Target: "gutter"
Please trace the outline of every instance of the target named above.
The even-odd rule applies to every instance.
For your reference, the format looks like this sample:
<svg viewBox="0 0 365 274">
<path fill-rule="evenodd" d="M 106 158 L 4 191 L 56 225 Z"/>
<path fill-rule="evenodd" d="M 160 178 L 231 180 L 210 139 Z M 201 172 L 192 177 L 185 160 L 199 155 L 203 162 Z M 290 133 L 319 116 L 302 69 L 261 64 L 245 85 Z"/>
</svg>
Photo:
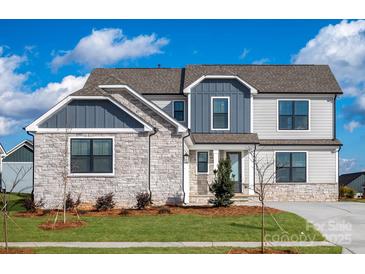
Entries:
<svg viewBox="0 0 365 274">
<path fill-rule="evenodd" d="M 150 198 L 150 202 L 152 205 L 152 199 L 151 182 L 151 137 L 158 133 L 157 127 L 156 129 L 154 126 L 153 131 L 153 133 L 149 134 L 148 137 L 148 190 Z"/>
<path fill-rule="evenodd" d="M 186 201 L 185 200 L 186 194 L 184 189 L 185 185 L 184 177 L 185 173 L 184 167 L 185 163 L 185 159 L 184 158 L 185 156 L 184 151 L 184 147 L 185 139 L 191 135 L 191 132 L 189 128 L 188 131 L 187 129 L 188 134 L 182 138 L 182 181 L 181 179 L 182 183 L 183 200 L 183 204 L 186 205 L 188 204 L 184 202 Z"/>
</svg>

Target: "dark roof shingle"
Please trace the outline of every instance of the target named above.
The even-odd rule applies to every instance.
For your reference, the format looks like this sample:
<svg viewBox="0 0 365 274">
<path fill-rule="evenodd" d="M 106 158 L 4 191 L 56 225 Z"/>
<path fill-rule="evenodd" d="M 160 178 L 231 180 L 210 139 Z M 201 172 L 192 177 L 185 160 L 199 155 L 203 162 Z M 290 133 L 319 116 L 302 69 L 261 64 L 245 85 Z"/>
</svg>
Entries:
<svg viewBox="0 0 365 274">
<path fill-rule="evenodd" d="M 334 139 L 259 139 L 260 145 L 312 145 L 333 146 L 341 146 L 342 144 L 338 139 L 332 140 Z"/>
<path fill-rule="evenodd" d="M 141 94 L 182 94 L 183 90 L 204 75 L 232 75 L 237 76 L 257 89 L 259 93 L 288 93 L 341 94 L 342 91 L 328 65 L 189 65 L 185 68 L 123 68 L 113 69 L 99 68 L 92 71 L 83 89 L 72 95 L 92 95 L 99 92 L 95 89 L 99 85 L 127 85 Z"/>
</svg>

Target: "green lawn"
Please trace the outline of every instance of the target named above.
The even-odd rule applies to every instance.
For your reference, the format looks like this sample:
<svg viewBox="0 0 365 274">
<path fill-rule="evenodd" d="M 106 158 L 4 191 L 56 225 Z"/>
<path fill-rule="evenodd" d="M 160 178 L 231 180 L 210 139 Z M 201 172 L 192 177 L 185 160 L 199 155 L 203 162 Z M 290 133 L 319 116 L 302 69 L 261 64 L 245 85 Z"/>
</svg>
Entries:
<svg viewBox="0 0 365 274">
<path fill-rule="evenodd" d="M 11 212 L 23 211 L 24 209 L 22 203 L 25 198 L 30 197 L 30 194 L 15 194 L 11 193 L 9 194 L 5 194 L 7 195 L 8 203 L 8 210 Z M 1 198 L 0 200 L 1 202 Z"/>
<path fill-rule="evenodd" d="M 195 215 L 140 216 L 130 216 L 124 217 L 120 216 L 108 217 L 80 217 L 88 223 L 85 227 L 71 229 L 52 231 L 45 231 L 39 228 L 38 225 L 47 221 L 50 217 L 48 216 L 27 218 L 21 217 L 15 217 L 11 214 L 13 222 L 9 220 L 9 241 L 122 241 L 260 241 L 260 216 L 243 216 L 211 217 Z M 308 228 L 306 220 L 292 213 L 280 213 L 274 215 L 277 221 L 286 232 L 282 231 L 270 216 L 266 216 L 266 232 L 269 241 L 274 240 L 292 241 L 299 240 L 310 240 L 321 241 L 325 238 L 316 230 L 310 226 Z M 0 232 L 2 236 L 2 226 Z M 307 235 L 306 239 L 302 238 Z"/>
<path fill-rule="evenodd" d="M 47 247 L 43 248 L 37 248 L 33 249 L 34 253 L 41 254 L 225 254 L 232 248 L 228 247 L 220 247 L 198 248 L 190 248 L 186 247 L 182 248 L 72 248 Z M 273 249 L 292 249 L 296 251 L 301 254 L 342 254 L 342 247 L 332 246 L 331 247 L 325 246 L 320 246 L 318 247 L 276 247 Z"/>
</svg>

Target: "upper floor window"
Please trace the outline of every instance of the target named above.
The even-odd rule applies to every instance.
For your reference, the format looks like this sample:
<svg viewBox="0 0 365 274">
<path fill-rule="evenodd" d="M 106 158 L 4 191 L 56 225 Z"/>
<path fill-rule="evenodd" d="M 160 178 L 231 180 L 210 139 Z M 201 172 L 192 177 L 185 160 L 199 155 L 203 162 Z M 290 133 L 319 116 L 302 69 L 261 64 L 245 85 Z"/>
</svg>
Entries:
<svg viewBox="0 0 365 274">
<path fill-rule="evenodd" d="M 276 152 L 276 182 L 306 182 L 306 178 L 307 158 L 306 152 Z"/>
<path fill-rule="evenodd" d="M 71 173 L 113 173 L 113 139 L 97 139 L 75 138 L 71 138 L 71 164 L 70 169 Z"/>
<path fill-rule="evenodd" d="M 173 104 L 173 112 L 174 118 L 178 121 L 184 121 L 184 114 L 185 102 L 183 101 L 174 101 Z"/>
<path fill-rule="evenodd" d="M 309 100 L 279 100 L 279 130 L 309 130 Z"/>
<path fill-rule="evenodd" d="M 229 130 L 229 122 L 230 104 L 229 97 L 212 97 L 211 108 L 211 113 L 212 119 L 211 126 L 212 130 Z"/>
</svg>

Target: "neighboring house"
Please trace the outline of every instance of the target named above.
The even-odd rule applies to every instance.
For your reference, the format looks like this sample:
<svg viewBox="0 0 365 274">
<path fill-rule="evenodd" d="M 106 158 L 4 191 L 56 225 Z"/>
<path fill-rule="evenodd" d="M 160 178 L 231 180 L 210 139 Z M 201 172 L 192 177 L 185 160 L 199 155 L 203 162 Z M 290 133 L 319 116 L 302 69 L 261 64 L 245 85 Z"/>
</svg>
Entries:
<svg viewBox="0 0 365 274">
<path fill-rule="evenodd" d="M 3 158 L 6 156 L 6 152 L 4 148 L 0 142 L 0 191 L 4 190 L 3 189 L 2 184 L 2 164 Z"/>
<path fill-rule="evenodd" d="M 7 155 L 3 158 L 2 165 L 2 174 L 3 182 L 2 187 L 7 189 L 5 190 L 17 193 L 31 193 L 33 189 L 33 142 L 26 140 L 17 145 L 5 154 Z M 16 185 L 13 189 L 14 183 Z"/>
<path fill-rule="evenodd" d="M 341 174 L 339 180 L 340 186 L 347 186 L 353 189 L 356 193 L 360 193 L 360 194 L 364 193 L 365 183 L 365 171 L 361 172 L 351 173 L 345 174 Z"/>
<path fill-rule="evenodd" d="M 343 93 L 327 65 L 190 65 L 182 69 L 147 68 L 125 69 L 94 69 L 84 87 L 64 99 L 25 129 L 34 136 L 35 198 L 44 200 L 47 207 L 59 206 L 62 202 L 63 178 L 67 175 L 67 189 L 75 196 L 80 194 L 83 202 L 94 203 L 98 196 L 112 191 L 119 205 L 134 205 L 136 192 L 150 191 L 155 204 L 172 203 L 205 204 L 211 196 L 208 185 L 212 182 L 219 159 L 227 157 L 231 159 L 237 197 L 254 197 L 255 176 L 257 176 L 249 151 L 260 150 L 260 157 L 273 159 L 272 173 L 278 167 L 278 176 L 271 186 L 266 200 L 297 201 L 335 201 L 338 196 L 338 153 L 341 143 L 336 139 L 335 114 L 336 97 Z"/>
</svg>

